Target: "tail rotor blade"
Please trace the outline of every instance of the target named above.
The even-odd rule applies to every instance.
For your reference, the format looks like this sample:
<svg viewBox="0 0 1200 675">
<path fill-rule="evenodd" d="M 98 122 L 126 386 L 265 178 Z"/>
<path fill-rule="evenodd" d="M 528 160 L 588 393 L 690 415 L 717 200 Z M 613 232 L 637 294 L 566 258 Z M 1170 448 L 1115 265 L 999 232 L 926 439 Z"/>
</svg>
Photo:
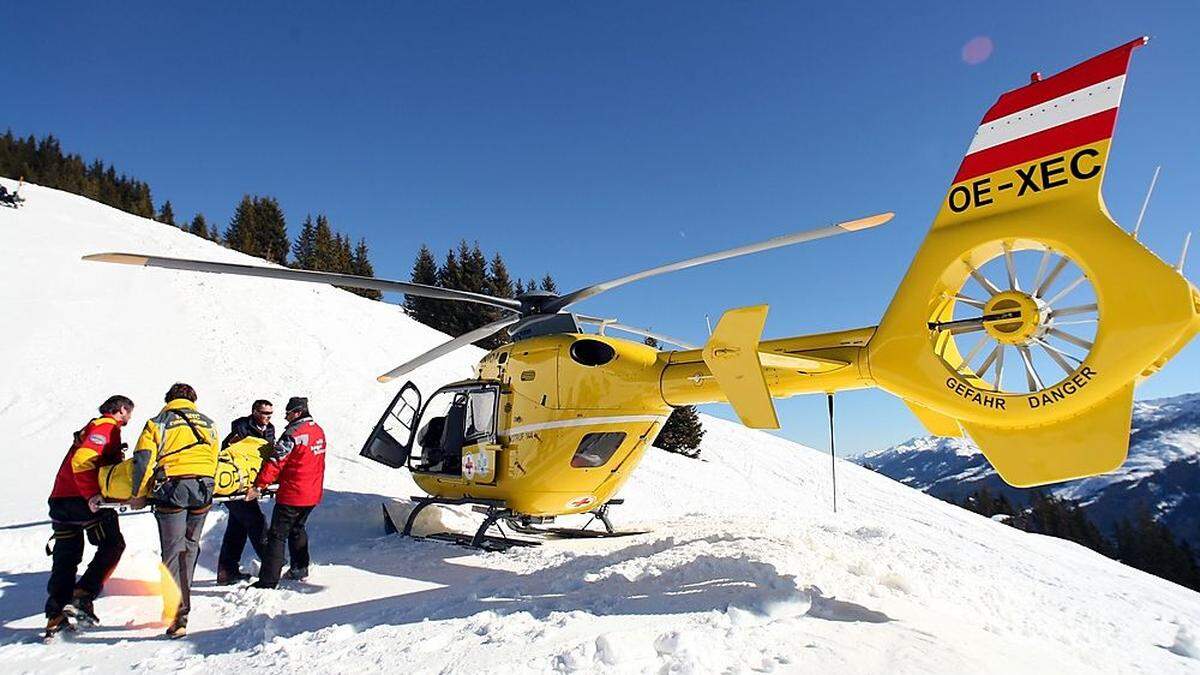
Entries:
<svg viewBox="0 0 1200 675">
<path fill-rule="evenodd" d="M 514 315 L 488 324 L 441 344 L 409 361 L 378 377 L 379 382 L 386 383 L 419 367 L 471 344 L 476 341 L 486 338 L 519 321 L 520 317 Z"/>
<path fill-rule="evenodd" d="M 700 256 L 652 268 L 576 290 L 547 303 L 541 311 L 549 313 L 558 312 L 573 304 L 617 287 L 651 277 L 737 257 L 870 228 L 886 223 L 894 217 L 894 213 L 888 212 L 848 221 L 828 226 L 782 236 L 760 242 Z"/>
<path fill-rule="evenodd" d="M 199 272 L 238 275 L 369 289 L 385 292 L 396 292 L 437 299 L 473 302 L 512 311 L 519 311 L 522 305 L 519 301 L 470 292 L 429 286 L 420 284 L 337 273 L 298 270 L 280 267 L 271 267 L 123 253 L 100 253 L 84 256 L 82 260 Z"/>
</svg>

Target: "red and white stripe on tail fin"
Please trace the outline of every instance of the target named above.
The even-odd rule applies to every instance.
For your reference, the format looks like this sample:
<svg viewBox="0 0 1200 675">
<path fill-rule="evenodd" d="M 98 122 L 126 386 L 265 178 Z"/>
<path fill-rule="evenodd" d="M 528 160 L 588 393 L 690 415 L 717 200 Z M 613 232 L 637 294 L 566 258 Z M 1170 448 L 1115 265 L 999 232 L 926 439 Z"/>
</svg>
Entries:
<svg viewBox="0 0 1200 675">
<path fill-rule="evenodd" d="M 1086 189 L 1097 195 L 1120 102 L 1131 52 L 1148 41 L 1143 36 L 1047 78 L 1037 80 L 1002 95 L 985 115 L 952 182 L 942 218 L 955 221 L 1025 206 L 1047 199 L 1077 194 Z"/>
</svg>

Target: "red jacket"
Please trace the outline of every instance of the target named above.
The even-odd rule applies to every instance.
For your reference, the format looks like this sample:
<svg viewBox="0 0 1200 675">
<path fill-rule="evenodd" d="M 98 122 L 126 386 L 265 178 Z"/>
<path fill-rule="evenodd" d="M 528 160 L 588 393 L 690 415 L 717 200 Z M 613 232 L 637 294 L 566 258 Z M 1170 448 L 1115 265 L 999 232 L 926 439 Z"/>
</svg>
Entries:
<svg viewBox="0 0 1200 675">
<path fill-rule="evenodd" d="M 93 420 L 75 434 L 75 441 L 64 458 L 57 473 L 50 498 L 76 497 L 89 498 L 100 493 L 99 467 L 122 462 L 121 424 L 114 418 L 106 415 Z"/>
<path fill-rule="evenodd" d="M 318 505 L 322 497 L 326 444 L 324 430 L 307 415 L 291 422 L 275 445 L 272 453 L 264 463 L 255 483 L 261 490 L 273 483 L 279 483 L 276 499 L 277 503 L 289 506 L 305 507 Z"/>
</svg>

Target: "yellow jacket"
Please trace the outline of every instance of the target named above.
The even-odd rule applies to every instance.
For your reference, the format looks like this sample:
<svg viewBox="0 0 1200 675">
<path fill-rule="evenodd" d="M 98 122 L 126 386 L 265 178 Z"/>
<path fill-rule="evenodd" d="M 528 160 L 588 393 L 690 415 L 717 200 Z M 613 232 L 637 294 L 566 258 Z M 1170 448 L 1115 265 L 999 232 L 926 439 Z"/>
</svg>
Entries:
<svg viewBox="0 0 1200 675">
<path fill-rule="evenodd" d="M 166 477 L 191 476 L 213 477 L 217 470 L 217 458 L 219 450 L 219 439 L 212 420 L 196 410 L 195 404 L 185 399 L 176 399 L 167 403 L 159 415 L 147 422 L 139 438 L 134 453 L 134 478 L 141 478 L 144 471 L 161 467 Z M 140 481 L 134 480 L 132 484 L 139 485 Z"/>
</svg>

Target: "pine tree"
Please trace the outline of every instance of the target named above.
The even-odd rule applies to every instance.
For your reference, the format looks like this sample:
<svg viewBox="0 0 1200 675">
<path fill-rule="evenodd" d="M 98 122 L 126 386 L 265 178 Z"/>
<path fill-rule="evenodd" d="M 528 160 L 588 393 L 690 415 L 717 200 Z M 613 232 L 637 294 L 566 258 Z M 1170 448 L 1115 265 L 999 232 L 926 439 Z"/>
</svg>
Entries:
<svg viewBox="0 0 1200 675">
<path fill-rule="evenodd" d="M 285 265 L 291 247 L 287 233 L 285 218 L 283 212 L 275 198 L 271 197 L 263 197 L 258 199 L 255 206 L 256 212 L 256 245 L 259 253 L 254 253 L 271 262 Z"/>
<path fill-rule="evenodd" d="M 292 261 L 291 266 L 296 269 L 315 270 L 316 248 L 315 242 L 316 234 L 311 214 L 306 216 L 300 233 L 293 244 L 292 251 Z"/>
<path fill-rule="evenodd" d="M 432 300 L 434 321 L 430 325 L 445 333 L 454 336 L 460 335 L 465 331 L 461 329 L 463 324 L 458 309 L 460 303 L 440 300 Z M 438 272 L 438 286 L 455 289 L 460 288 L 462 283 L 460 265 L 453 249 L 447 252 L 446 257 Z"/>
<path fill-rule="evenodd" d="M 492 258 L 487 271 L 486 293 L 501 298 L 514 298 L 513 284 L 508 272 L 507 267 L 499 253 L 495 253 Z M 481 347 L 491 350 L 509 342 L 510 338 L 506 331 L 502 331 L 477 343 Z M 498 320 L 507 313 L 498 308 L 482 306 L 487 318 L 487 322 L 492 322 Z"/>
<path fill-rule="evenodd" d="M 697 410 L 694 406 L 682 406 L 675 409 L 668 418 L 654 443 L 655 447 L 680 454 L 692 458 L 697 458 L 700 453 L 700 444 L 705 433 L 700 421 Z"/>
<path fill-rule="evenodd" d="M 557 293 L 557 287 L 554 280 L 548 272 L 543 278 L 541 282 L 541 289 L 548 292 Z"/>
<path fill-rule="evenodd" d="M 426 245 L 422 244 L 413 265 L 410 280 L 414 283 L 430 286 L 437 286 L 439 282 L 437 264 L 432 252 Z M 436 328 L 436 310 L 435 301 L 424 297 L 408 294 L 405 298 L 404 305 L 411 317 L 417 321 Z"/>
<path fill-rule="evenodd" d="M 191 234 L 207 239 L 210 238 L 209 230 L 206 219 L 203 215 L 198 213 L 193 218 L 187 230 Z"/>
<path fill-rule="evenodd" d="M 156 220 L 161 223 L 167 224 L 172 226 L 176 226 L 175 217 L 171 203 L 168 199 L 163 204 Z"/>
<path fill-rule="evenodd" d="M 350 273 L 358 276 L 369 277 L 374 277 L 374 273 L 373 266 L 369 258 L 369 252 L 366 240 L 361 238 L 355 248 L 352 256 Z M 383 294 L 380 290 L 356 288 L 352 291 L 364 297 L 375 300 L 382 300 Z"/>
<path fill-rule="evenodd" d="M 526 288 L 524 282 L 518 278 L 514 284 L 514 296 L 512 297 L 518 298 L 526 293 Z"/>
<path fill-rule="evenodd" d="M 248 193 L 241 200 L 237 206 L 229 224 L 224 234 L 224 239 L 227 246 L 235 250 L 253 255 L 257 253 L 254 244 L 256 214 L 254 201 Z"/>
<path fill-rule="evenodd" d="M 326 216 L 319 214 L 316 218 L 313 235 L 313 250 L 312 269 L 320 271 L 336 271 L 337 262 L 339 254 L 338 249 L 338 241 Z"/>
<path fill-rule="evenodd" d="M 506 266 L 500 254 L 496 253 L 492 258 L 488 272 L 487 287 L 487 292 L 495 297 L 508 298 L 514 298 L 514 287 Z"/>
</svg>

